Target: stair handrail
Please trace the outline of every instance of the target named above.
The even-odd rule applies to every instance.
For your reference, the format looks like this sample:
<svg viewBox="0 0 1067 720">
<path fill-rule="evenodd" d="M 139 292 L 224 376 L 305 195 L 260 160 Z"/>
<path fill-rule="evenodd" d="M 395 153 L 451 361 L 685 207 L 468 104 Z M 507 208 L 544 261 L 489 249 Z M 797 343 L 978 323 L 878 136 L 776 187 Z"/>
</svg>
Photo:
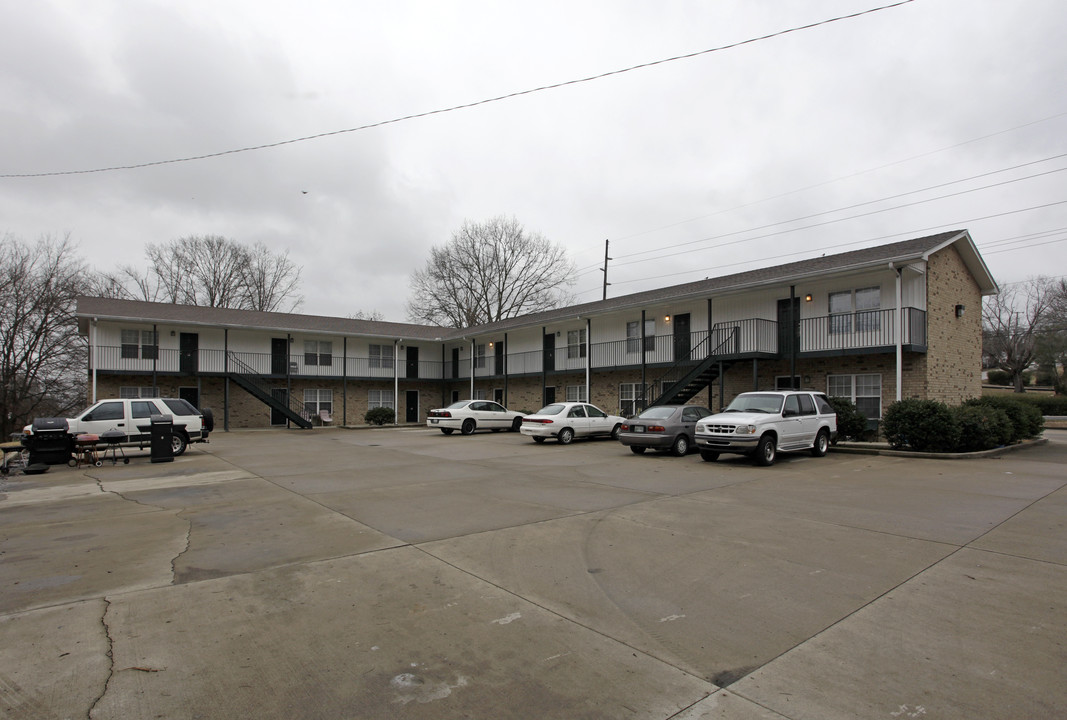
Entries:
<svg viewBox="0 0 1067 720">
<path fill-rule="evenodd" d="M 687 354 L 682 359 L 678 360 L 661 375 L 652 381 L 651 386 L 659 384 L 662 389 L 664 380 L 670 382 L 670 386 L 664 389 L 659 395 L 666 394 L 676 384 L 690 372 L 693 366 L 707 359 L 725 353 L 719 353 L 727 344 L 736 342 L 736 334 L 740 331 L 737 326 L 719 329 L 715 332 L 727 331 L 727 337 L 715 346 L 713 350 L 702 357 L 698 356 L 694 361 L 693 357 L 705 344 L 709 344 L 716 333 L 710 333 Z M 642 392 L 642 401 L 648 400 L 644 396 L 645 388 Z M 677 375 L 672 380 L 671 375 Z"/>
<path fill-rule="evenodd" d="M 260 390 L 264 395 L 281 404 L 271 393 L 271 389 L 263 383 L 263 375 L 238 358 L 233 351 L 228 351 L 228 357 L 235 367 L 231 372 L 241 375 L 243 380 Z M 287 393 L 287 400 L 284 404 L 291 412 L 300 417 L 304 417 L 305 411 L 302 401 L 295 404 L 291 393 Z"/>
</svg>

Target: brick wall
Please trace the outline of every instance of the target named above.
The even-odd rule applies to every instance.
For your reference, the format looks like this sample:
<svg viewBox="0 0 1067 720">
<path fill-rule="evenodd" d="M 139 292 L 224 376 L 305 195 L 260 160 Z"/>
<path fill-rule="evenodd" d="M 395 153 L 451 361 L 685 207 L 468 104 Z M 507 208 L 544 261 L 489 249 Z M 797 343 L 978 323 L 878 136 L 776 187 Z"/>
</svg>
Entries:
<svg viewBox="0 0 1067 720">
<path fill-rule="evenodd" d="M 949 247 L 930 256 L 927 271 L 927 317 L 928 351 L 925 361 L 925 386 L 914 395 L 956 405 L 967 399 L 981 395 L 981 317 L 982 297 L 979 287 L 963 262 L 955 247 Z M 963 317 L 956 318 L 955 305 L 965 305 Z M 904 397 L 912 397 L 909 391 Z"/>
</svg>

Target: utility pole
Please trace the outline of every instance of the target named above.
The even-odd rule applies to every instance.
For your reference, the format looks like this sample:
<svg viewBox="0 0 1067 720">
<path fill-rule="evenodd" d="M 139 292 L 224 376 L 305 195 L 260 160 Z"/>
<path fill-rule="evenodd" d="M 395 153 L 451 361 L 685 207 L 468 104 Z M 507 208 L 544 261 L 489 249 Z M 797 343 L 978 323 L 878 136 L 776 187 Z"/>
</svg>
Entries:
<svg viewBox="0 0 1067 720">
<path fill-rule="evenodd" d="M 611 284 L 607 282 L 608 265 L 608 261 L 612 259 L 608 255 L 609 240 L 605 239 L 605 250 L 604 265 L 601 269 L 604 274 L 603 283 L 603 292 L 602 299 L 606 300 L 607 287 Z"/>
</svg>

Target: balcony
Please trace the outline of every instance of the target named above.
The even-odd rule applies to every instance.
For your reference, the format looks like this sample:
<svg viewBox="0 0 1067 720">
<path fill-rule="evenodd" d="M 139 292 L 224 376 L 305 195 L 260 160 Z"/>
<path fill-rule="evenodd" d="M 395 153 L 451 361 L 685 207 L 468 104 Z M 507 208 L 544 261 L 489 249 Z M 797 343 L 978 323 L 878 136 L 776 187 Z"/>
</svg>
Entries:
<svg viewBox="0 0 1067 720">
<path fill-rule="evenodd" d="M 474 358 L 474 378 L 499 378 L 548 373 L 583 372 L 588 368 L 597 370 L 671 366 L 677 363 L 696 363 L 711 358 L 726 361 L 746 359 L 775 359 L 789 352 L 789 334 L 784 324 L 760 318 L 715 323 L 709 331 L 696 331 L 679 337 L 669 334 L 578 345 L 558 345 L 549 356 L 540 350 L 506 354 L 501 364 L 495 354 Z M 457 363 L 421 360 L 416 364 L 398 358 L 395 372 L 393 358 L 295 354 L 287 360 L 268 353 L 230 352 L 207 349 L 191 351 L 127 345 L 96 347 L 94 357 L 97 371 L 130 374 L 186 374 L 223 375 L 229 372 L 251 372 L 263 377 L 391 380 L 395 377 L 406 380 L 470 380 L 472 365 L 469 355 Z M 896 345 L 898 312 L 891 309 L 801 319 L 796 326 L 798 357 L 805 357 L 890 352 Z M 906 351 L 926 352 L 926 313 L 916 308 L 902 308 L 902 343 Z"/>
</svg>

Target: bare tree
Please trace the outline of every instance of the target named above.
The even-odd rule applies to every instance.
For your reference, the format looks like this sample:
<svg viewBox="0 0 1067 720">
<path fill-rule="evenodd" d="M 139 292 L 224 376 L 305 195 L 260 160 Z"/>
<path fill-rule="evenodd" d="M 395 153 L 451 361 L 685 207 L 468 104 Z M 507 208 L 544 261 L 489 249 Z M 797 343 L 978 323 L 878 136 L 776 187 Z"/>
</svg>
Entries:
<svg viewBox="0 0 1067 720">
<path fill-rule="evenodd" d="M 9 433 L 41 415 L 68 415 L 85 402 L 86 341 L 79 336 L 74 314 L 76 296 L 84 290 L 89 275 L 82 261 L 74 257 L 74 248 L 67 238 L 43 237 L 32 245 L 9 235 L 0 239 L 0 389 L 0 436 L 7 438 Z"/>
<path fill-rule="evenodd" d="M 275 255 L 261 243 L 257 243 L 250 249 L 246 251 L 247 255 L 242 281 L 244 296 L 243 308 L 268 312 L 280 310 L 293 311 L 302 303 L 303 298 L 297 294 L 301 273 L 301 268 L 293 264 L 286 251 L 280 255 Z"/>
<path fill-rule="evenodd" d="M 100 273 L 91 290 L 99 296 L 194 305 L 267 311 L 294 310 L 302 303 L 302 297 L 297 293 L 302 269 L 288 258 L 288 252 L 276 255 L 260 242 L 249 248 L 233 240 L 220 236 L 189 236 L 164 243 L 147 245 L 146 253 L 150 266 L 144 273 L 131 266 L 121 266 L 117 271 Z"/>
<path fill-rule="evenodd" d="M 445 245 L 431 249 L 431 256 L 423 269 L 414 272 L 411 279 L 411 294 L 408 303 L 408 318 L 414 321 L 456 327 L 467 327 L 558 307 L 570 299 L 565 289 L 573 283 L 574 266 L 563 247 L 553 243 L 539 233 L 526 231 L 515 219 L 498 216 L 481 223 L 466 221 Z"/>
<path fill-rule="evenodd" d="M 348 315 L 348 318 L 353 319 L 373 321 L 384 321 L 384 314 L 377 310 L 366 311 L 362 310 L 359 310 L 354 313 Z"/>
<path fill-rule="evenodd" d="M 1057 287 L 1050 278 L 1038 277 L 1002 287 L 998 294 L 988 297 L 983 304 L 983 351 L 987 366 L 999 368 L 1011 374 L 1016 392 L 1024 392 L 1023 374 L 1035 361 L 1038 348 L 1038 340 L 1057 304 Z"/>
</svg>

